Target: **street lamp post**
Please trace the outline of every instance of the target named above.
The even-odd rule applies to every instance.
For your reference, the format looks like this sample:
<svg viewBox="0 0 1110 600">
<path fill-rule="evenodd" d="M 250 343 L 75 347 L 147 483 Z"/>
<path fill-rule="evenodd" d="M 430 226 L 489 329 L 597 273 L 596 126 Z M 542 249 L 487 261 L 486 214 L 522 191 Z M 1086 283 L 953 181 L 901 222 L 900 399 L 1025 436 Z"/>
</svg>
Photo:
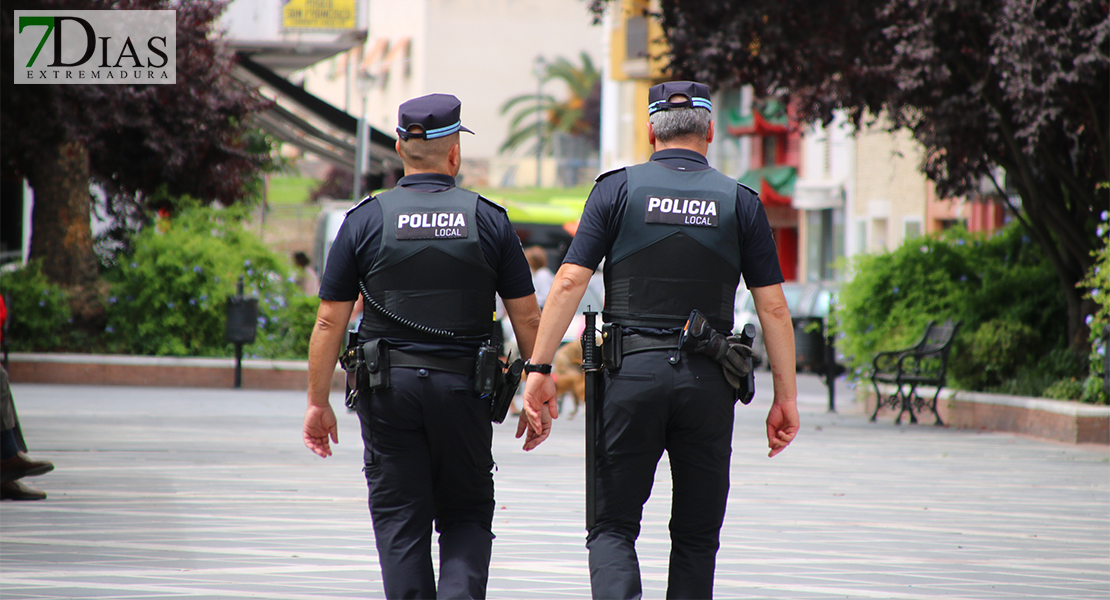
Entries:
<svg viewBox="0 0 1110 600">
<path fill-rule="evenodd" d="M 536 188 L 541 187 L 542 150 L 543 150 L 542 106 L 542 89 L 543 79 L 547 71 L 547 63 L 542 55 L 537 55 L 533 62 L 533 72 L 537 80 L 536 107 L 536 133 L 537 137 L 536 150 Z"/>
</svg>

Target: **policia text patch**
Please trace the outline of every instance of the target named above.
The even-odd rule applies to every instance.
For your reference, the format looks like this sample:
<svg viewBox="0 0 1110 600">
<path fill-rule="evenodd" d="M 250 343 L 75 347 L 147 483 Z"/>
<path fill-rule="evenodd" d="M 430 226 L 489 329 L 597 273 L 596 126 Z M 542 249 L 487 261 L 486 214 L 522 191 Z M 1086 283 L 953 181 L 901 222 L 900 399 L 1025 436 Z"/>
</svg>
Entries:
<svg viewBox="0 0 1110 600">
<path fill-rule="evenodd" d="M 688 225 L 708 227 L 718 227 L 719 200 L 713 200 L 682 198 L 662 198 L 650 195 L 648 198 L 645 222 L 678 225 Z"/>
<path fill-rule="evenodd" d="M 441 239 L 468 238 L 468 232 L 465 212 L 450 211 L 452 212 L 425 212 L 403 213 L 398 214 L 396 228 L 396 240 Z"/>
</svg>

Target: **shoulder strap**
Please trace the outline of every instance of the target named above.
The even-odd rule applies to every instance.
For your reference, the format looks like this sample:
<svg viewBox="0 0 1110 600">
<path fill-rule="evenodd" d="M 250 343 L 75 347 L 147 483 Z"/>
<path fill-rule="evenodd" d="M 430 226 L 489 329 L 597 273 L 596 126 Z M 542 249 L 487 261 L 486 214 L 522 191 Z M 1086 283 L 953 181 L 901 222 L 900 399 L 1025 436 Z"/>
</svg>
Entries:
<svg viewBox="0 0 1110 600">
<path fill-rule="evenodd" d="M 595 183 L 599 182 L 605 178 L 609 176 L 624 170 L 627 168 L 625 167 L 621 167 L 616 169 L 615 169 L 602 173 L 595 178 Z"/>
</svg>

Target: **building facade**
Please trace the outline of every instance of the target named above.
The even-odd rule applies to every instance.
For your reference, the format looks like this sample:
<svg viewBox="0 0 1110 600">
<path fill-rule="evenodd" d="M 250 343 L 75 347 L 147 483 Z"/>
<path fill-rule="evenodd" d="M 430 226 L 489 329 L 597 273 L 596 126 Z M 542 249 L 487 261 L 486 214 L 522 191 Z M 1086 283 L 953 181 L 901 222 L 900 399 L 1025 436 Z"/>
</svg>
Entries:
<svg viewBox="0 0 1110 600">
<path fill-rule="evenodd" d="M 518 95 L 537 94 L 536 58 L 549 61 L 561 56 L 574 62 L 583 51 L 597 63 L 601 56 L 601 28 L 593 26 L 585 4 L 575 0 L 376 0 L 369 2 L 366 42 L 343 54 L 324 61 L 300 73 L 305 88 L 358 116 L 364 115 L 370 126 L 389 132 L 396 126 L 397 106 L 408 99 L 430 93 L 452 93 L 462 100 L 462 122 L 476 134 L 462 136 L 464 182 L 469 185 L 529 184 L 535 180 L 535 158 L 531 156 L 501 156 L 499 148 L 509 133 L 510 115 L 500 114 L 503 103 Z M 547 83 L 542 91 L 558 97 L 566 91 L 556 83 Z M 554 180 L 554 165 L 543 164 L 552 173 L 543 179 Z"/>
</svg>

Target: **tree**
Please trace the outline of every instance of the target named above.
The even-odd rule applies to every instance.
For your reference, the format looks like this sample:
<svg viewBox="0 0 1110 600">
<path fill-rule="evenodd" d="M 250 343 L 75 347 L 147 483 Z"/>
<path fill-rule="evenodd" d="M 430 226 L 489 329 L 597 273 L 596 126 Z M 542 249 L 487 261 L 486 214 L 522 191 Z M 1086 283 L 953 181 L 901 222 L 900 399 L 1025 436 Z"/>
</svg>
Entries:
<svg viewBox="0 0 1110 600">
<path fill-rule="evenodd" d="M 257 135 L 245 123 L 248 116 L 266 106 L 254 92 L 230 77 L 231 59 L 214 36 L 213 24 L 227 4 L 221 0 L 193 0 L 178 3 L 162 0 L 8 0 L 0 10 L 1 44 L 13 48 L 14 10 L 169 9 L 177 10 L 177 83 L 173 85 L 15 85 L 12 60 L 0 61 L 0 84 L 4 100 L 0 126 L 0 149 L 4 169 L 26 177 L 35 195 L 30 256 L 41 260 L 45 274 L 53 281 L 75 288 L 87 288 L 97 280 L 98 272 L 89 222 L 91 207 L 89 182 L 97 183 L 109 194 L 108 213 L 118 214 L 143 205 L 146 197 L 190 195 L 227 204 L 246 198 L 257 171 L 268 156 L 259 152 Z"/>
<path fill-rule="evenodd" d="M 559 101 L 549 94 L 541 95 L 538 102 L 535 94 L 522 94 L 508 100 L 501 106 L 501 115 L 517 109 L 511 120 L 509 134 L 500 148 L 500 152 L 510 152 L 532 139 L 533 144 L 529 152 L 535 154 L 539 146 L 557 134 L 564 134 L 590 141 L 595 147 L 599 139 L 600 109 L 600 74 L 587 53 L 583 51 L 580 55 L 581 67 L 576 66 L 564 57 L 560 57 L 546 67 L 541 83 L 557 80 L 565 83 L 570 95 L 567 99 Z"/>
<path fill-rule="evenodd" d="M 959 196 L 974 190 L 1000 166 L 1021 199 L 1010 208 L 1051 260 L 1068 306 L 1068 337 L 1073 348 L 1082 348 L 1088 339 L 1085 318 L 1095 308 L 1088 295 L 1076 287 L 1092 264 L 1092 252 L 1107 243 L 1095 233 L 1096 215 L 1110 204 L 1110 20 L 1106 0 L 1063 0 L 1056 2 L 1030 2 L 1023 0 L 834 0 L 817 4 L 800 0 L 714 0 L 699 2 L 662 0 L 659 16 L 669 45 L 671 75 L 697 79 L 718 87 L 750 84 L 763 93 L 786 93 L 802 121 L 830 123 L 835 110 L 844 110 L 856 126 L 884 114 L 894 128 L 907 128 L 925 148 L 923 170 L 942 196 Z M 593 0 L 594 15 L 604 10 L 608 0 Z"/>
</svg>

